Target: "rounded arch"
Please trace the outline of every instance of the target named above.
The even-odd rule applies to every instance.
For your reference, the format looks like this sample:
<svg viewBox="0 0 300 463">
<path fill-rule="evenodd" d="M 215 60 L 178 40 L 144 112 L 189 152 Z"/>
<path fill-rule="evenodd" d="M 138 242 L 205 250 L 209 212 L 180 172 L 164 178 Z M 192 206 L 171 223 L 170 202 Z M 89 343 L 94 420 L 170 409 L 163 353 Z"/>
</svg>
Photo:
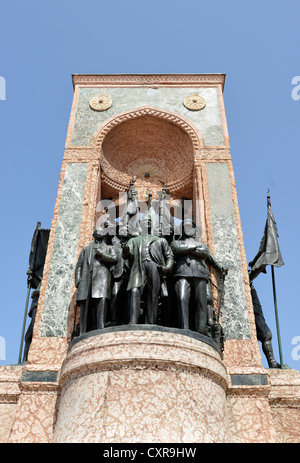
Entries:
<svg viewBox="0 0 300 463">
<path fill-rule="evenodd" d="M 151 174 L 158 172 L 161 176 L 161 181 L 167 181 L 169 190 L 175 192 L 191 181 L 195 157 L 196 153 L 204 147 L 204 142 L 200 133 L 194 128 L 192 124 L 183 117 L 169 111 L 158 109 L 150 106 L 146 106 L 118 114 L 108 120 L 98 128 L 94 135 L 91 143 L 93 148 L 100 152 L 100 156 L 103 180 L 117 191 L 124 191 L 128 186 L 131 176 L 148 168 Z M 171 166 L 176 164 L 176 170 L 171 170 Z"/>
<path fill-rule="evenodd" d="M 192 123 L 182 116 L 180 116 L 176 113 L 165 110 L 163 110 L 149 106 L 144 106 L 136 109 L 117 114 L 109 119 L 96 130 L 92 139 L 91 143 L 94 148 L 100 149 L 104 139 L 108 132 L 118 125 L 130 120 L 144 116 L 150 116 L 160 118 L 176 125 L 186 132 L 190 138 L 195 151 L 197 151 L 205 146 L 204 141 L 202 136 Z"/>
</svg>

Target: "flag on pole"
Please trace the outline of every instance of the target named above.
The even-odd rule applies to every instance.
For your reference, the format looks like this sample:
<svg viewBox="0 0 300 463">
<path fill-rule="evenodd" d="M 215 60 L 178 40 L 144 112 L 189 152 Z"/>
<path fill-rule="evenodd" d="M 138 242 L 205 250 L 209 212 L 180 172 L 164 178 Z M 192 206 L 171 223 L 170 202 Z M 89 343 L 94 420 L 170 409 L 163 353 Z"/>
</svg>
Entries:
<svg viewBox="0 0 300 463">
<path fill-rule="evenodd" d="M 47 249 L 50 230 L 48 229 L 41 229 L 41 222 L 37 222 L 37 225 L 32 238 L 29 259 L 29 266 L 27 272 L 27 294 L 25 308 L 20 345 L 19 356 L 18 364 L 21 363 L 24 339 L 25 328 L 28 309 L 29 298 L 31 289 L 37 289 L 42 279 L 43 271 Z"/>
<path fill-rule="evenodd" d="M 266 273 L 266 266 L 271 265 L 276 267 L 280 267 L 284 265 L 280 249 L 278 242 L 278 237 L 279 237 L 275 220 L 271 207 L 270 196 L 267 196 L 267 218 L 263 237 L 260 244 L 259 250 L 257 254 L 253 260 L 248 264 L 251 268 L 249 275 L 251 281 L 258 276 L 261 272 Z"/>
<path fill-rule="evenodd" d="M 38 222 L 32 239 L 30 252 L 29 259 L 29 267 L 27 271 L 28 279 L 28 284 L 30 283 L 31 289 L 36 289 L 40 283 L 42 279 L 45 260 L 47 250 L 48 242 L 50 231 L 49 229 L 41 229 L 41 222 Z"/>
</svg>

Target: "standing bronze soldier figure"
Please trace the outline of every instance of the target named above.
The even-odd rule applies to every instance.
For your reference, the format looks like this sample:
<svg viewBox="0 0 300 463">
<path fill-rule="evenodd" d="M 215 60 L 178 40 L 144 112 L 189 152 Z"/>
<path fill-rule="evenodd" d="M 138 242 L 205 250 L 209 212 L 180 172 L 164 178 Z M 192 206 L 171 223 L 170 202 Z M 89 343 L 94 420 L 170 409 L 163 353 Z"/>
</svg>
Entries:
<svg viewBox="0 0 300 463">
<path fill-rule="evenodd" d="M 180 329 L 190 329 L 190 302 L 193 290 L 195 306 L 195 330 L 200 333 L 205 335 L 207 334 L 208 312 L 208 296 L 207 285 L 210 284 L 210 273 L 206 261 L 220 272 L 224 271 L 222 264 L 218 263 L 206 245 L 196 240 L 196 228 L 191 220 L 187 219 L 182 224 L 183 229 L 181 238 L 172 242 L 171 245 L 175 258 L 175 263 L 173 275 L 175 279 L 175 289 L 177 300 Z"/>
<path fill-rule="evenodd" d="M 273 353 L 272 338 L 272 333 L 265 320 L 262 307 L 255 288 L 254 287 L 252 281 L 250 281 L 250 286 L 255 318 L 256 329 L 257 333 L 257 338 L 262 344 L 262 349 L 266 357 L 268 364 L 269 368 L 280 368 L 281 366 L 276 360 Z"/>
<path fill-rule="evenodd" d="M 110 304 L 111 308 L 111 324 L 114 326 L 121 324 L 128 319 L 127 306 L 126 289 L 128 277 L 128 264 L 123 258 L 122 251 L 123 253 L 122 244 L 123 237 L 114 236 L 112 239 L 113 248 L 117 258 L 117 263 L 111 266 L 112 281 L 111 302 Z"/>
</svg>

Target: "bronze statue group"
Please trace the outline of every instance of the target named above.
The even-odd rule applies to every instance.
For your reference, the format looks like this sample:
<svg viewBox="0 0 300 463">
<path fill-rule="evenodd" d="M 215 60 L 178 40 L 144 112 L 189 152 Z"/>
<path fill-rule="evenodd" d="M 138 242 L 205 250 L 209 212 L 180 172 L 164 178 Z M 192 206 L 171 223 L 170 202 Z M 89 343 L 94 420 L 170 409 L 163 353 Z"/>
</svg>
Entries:
<svg viewBox="0 0 300 463">
<path fill-rule="evenodd" d="M 221 352 L 224 347 L 224 333 L 219 321 L 220 310 L 224 289 L 224 281 L 228 270 L 213 255 L 206 244 L 200 241 L 201 230 L 191 218 L 184 219 L 177 228 L 166 204 L 167 196 L 164 186 L 159 197 L 158 214 L 153 208 L 151 191 L 149 197 L 148 209 L 141 218 L 133 179 L 127 194 L 127 204 L 118 223 L 107 220 L 93 232 L 94 241 L 82 249 L 75 269 L 75 284 L 78 289 L 76 302 L 80 309 L 79 325 L 73 336 L 81 336 L 88 332 L 113 326 L 128 325 L 157 325 L 191 331 L 212 339 Z M 281 367 L 274 358 L 271 339 L 273 335 L 266 323 L 258 297 L 250 276 L 250 286 L 258 339 L 261 343 L 270 368 Z M 211 273 L 212 267 L 216 270 L 218 298 L 219 308 L 214 308 Z"/>
<path fill-rule="evenodd" d="M 209 266 L 213 266 L 223 279 L 227 272 L 222 263 L 218 262 L 205 244 L 199 241 L 199 229 L 191 219 L 183 220 L 177 233 L 168 213 L 164 217 L 164 226 L 167 218 L 167 235 L 162 226 L 163 207 L 160 206 L 166 197 L 163 190 L 158 211 L 158 220 L 150 199 L 148 209 L 142 218 L 138 218 L 138 205 L 134 188 L 131 183 L 126 210 L 117 226 L 108 220 L 93 232 L 94 241 L 82 249 L 75 270 L 75 284 L 77 288 L 77 303 L 80 309 L 79 326 L 79 336 L 89 331 L 102 329 L 108 326 L 116 326 L 126 324 L 136 324 L 159 325 L 193 331 L 212 338 L 220 345 L 221 328 L 218 322 L 217 312 L 213 306 L 212 286 Z"/>
<path fill-rule="evenodd" d="M 220 312 L 224 290 L 224 282 L 227 270 L 222 263 L 217 261 L 205 244 L 200 241 L 200 230 L 191 218 L 185 219 L 176 227 L 167 204 L 168 197 L 165 184 L 159 194 L 157 213 L 152 204 L 152 195 L 150 191 L 147 209 L 142 218 L 133 179 L 127 193 L 127 203 L 119 220 L 115 221 L 105 215 L 101 225 L 93 233 L 94 241 L 82 249 L 75 270 L 75 282 L 77 289 L 76 301 L 80 309 L 79 322 L 72 333 L 72 339 L 91 331 L 122 325 L 157 325 L 195 332 L 212 339 L 221 352 L 224 347 L 224 333 L 219 321 Z M 31 295 L 32 301 L 28 315 L 31 320 L 24 338 L 25 344 L 23 362 L 27 360 L 37 309 L 49 234 L 50 230 L 41 229 L 39 221 L 32 240 L 29 262 L 28 277 L 28 300 L 30 291 L 34 289 Z M 257 338 L 261 343 L 270 368 L 280 368 L 281 366 L 274 357 L 272 345 L 272 334 L 265 320 L 260 302 L 252 281 L 256 274 L 249 270 L 249 280 L 256 326 Z M 212 285 L 216 286 L 218 292 L 218 309 L 214 307 Z M 211 267 L 216 270 L 216 285 L 211 281 Z M 109 212 L 106 206 L 104 212 Z"/>
</svg>

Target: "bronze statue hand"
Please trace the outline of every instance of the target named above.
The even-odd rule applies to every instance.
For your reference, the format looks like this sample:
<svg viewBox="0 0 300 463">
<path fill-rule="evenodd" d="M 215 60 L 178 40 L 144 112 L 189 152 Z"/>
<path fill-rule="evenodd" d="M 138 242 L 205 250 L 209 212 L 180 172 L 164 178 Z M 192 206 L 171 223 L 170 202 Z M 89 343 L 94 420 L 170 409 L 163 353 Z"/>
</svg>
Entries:
<svg viewBox="0 0 300 463">
<path fill-rule="evenodd" d="M 220 266 L 220 269 L 219 269 L 223 276 L 225 277 L 228 273 L 228 269 L 222 266 Z"/>
<path fill-rule="evenodd" d="M 97 248 L 96 251 L 96 253 L 99 257 L 103 257 L 103 253 L 102 250 Z"/>
<path fill-rule="evenodd" d="M 201 245 L 197 245 L 195 250 L 198 255 L 202 257 L 206 257 L 208 255 L 207 251 L 205 247 Z"/>
<path fill-rule="evenodd" d="M 163 276 L 165 276 L 169 274 L 171 270 L 168 266 L 162 266 L 161 269 Z"/>
</svg>

